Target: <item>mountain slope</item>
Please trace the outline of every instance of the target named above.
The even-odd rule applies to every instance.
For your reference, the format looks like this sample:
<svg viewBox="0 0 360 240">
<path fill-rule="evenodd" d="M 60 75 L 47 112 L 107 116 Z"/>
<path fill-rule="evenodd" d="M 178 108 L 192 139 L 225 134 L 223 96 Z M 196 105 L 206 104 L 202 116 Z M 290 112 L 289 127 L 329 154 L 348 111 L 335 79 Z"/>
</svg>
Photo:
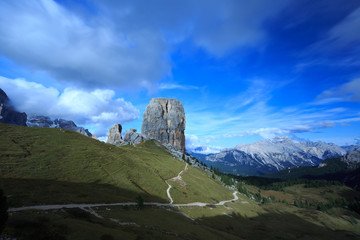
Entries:
<svg viewBox="0 0 360 240">
<path fill-rule="evenodd" d="M 95 140 L 69 130 L 46 128 L 31 128 L 0 124 L 0 167 L 2 182 L 1 186 L 7 194 L 12 195 L 11 202 L 15 205 L 21 205 L 20 198 L 30 202 L 36 199 L 36 203 L 91 202 L 111 202 L 134 201 L 137 195 L 141 195 L 146 201 L 169 202 L 166 192 L 168 187 L 165 180 L 176 176 L 184 167 L 185 163 L 173 158 L 170 154 L 161 147 L 157 146 L 153 140 L 134 146 L 126 146 L 118 147 Z M 214 193 L 223 188 L 221 200 L 232 198 L 232 193 L 222 187 L 220 183 L 214 181 L 208 176 L 196 176 L 210 180 L 208 183 Z M 90 197 L 89 192 L 93 192 Z M 211 202 L 215 201 L 207 198 Z"/>
<path fill-rule="evenodd" d="M 252 175 L 261 175 L 271 173 L 288 167 L 303 166 L 314 166 L 319 164 L 324 159 L 334 157 L 338 157 L 346 153 L 343 149 L 332 143 L 314 142 L 295 142 L 287 137 L 278 137 L 267 141 L 260 141 L 250 144 L 239 145 L 234 148 L 224 150 L 217 154 L 201 155 L 197 154 L 196 157 L 198 157 L 207 164 L 217 167 L 222 171 L 235 174 Z"/>
<path fill-rule="evenodd" d="M 185 167 L 185 163 L 176 159 L 154 141 L 150 141 L 134 146 L 126 146 L 118 147 L 100 142 L 69 130 L 44 128 L 29 128 L 0 124 L 0 185 L 5 191 L 10 207 L 52 204 L 134 202 L 137 196 L 141 195 L 145 202 L 155 201 L 169 203 L 165 190 L 169 189 L 175 203 L 193 201 L 203 201 L 211 203 L 233 199 L 232 192 L 224 187 L 207 173 L 191 166 Z M 140 210 L 130 205 L 123 206 L 81 207 L 77 204 L 69 208 L 41 210 L 27 210 L 11 212 L 4 234 L 0 238 L 9 239 L 128 239 L 201 239 L 286 239 L 312 238 L 321 239 L 358 239 L 359 233 L 357 215 L 355 220 L 349 221 L 349 216 L 340 211 L 339 217 L 312 210 L 306 212 L 289 204 L 277 203 L 262 205 L 239 193 L 237 201 L 228 201 L 223 205 L 197 205 L 173 207 L 168 206 L 146 206 Z M 168 188 L 167 181 L 174 187 Z"/>
</svg>

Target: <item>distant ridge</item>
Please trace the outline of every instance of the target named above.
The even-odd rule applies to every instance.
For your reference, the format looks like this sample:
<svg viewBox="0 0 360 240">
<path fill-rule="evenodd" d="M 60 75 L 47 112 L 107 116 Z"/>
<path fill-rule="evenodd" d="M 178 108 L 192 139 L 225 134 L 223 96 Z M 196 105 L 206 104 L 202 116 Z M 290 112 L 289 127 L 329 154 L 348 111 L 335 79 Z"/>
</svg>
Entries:
<svg viewBox="0 0 360 240">
<path fill-rule="evenodd" d="M 226 149 L 218 153 L 205 155 L 188 152 L 210 165 L 217 167 L 222 171 L 235 174 L 250 175 L 261 175 L 275 172 L 289 167 L 304 166 L 316 166 L 325 159 L 330 158 L 339 157 L 345 154 L 345 150 L 335 144 L 331 143 L 304 141 L 299 142 L 285 136 L 281 137 L 279 136 L 270 140 L 264 141 L 260 141 L 250 144 L 239 145 L 234 148 Z"/>
<path fill-rule="evenodd" d="M 73 121 L 59 118 L 53 120 L 49 117 L 45 116 L 32 115 L 28 117 L 26 124 L 26 125 L 30 127 L 40 127 L 55 128 L 59 128 L 71 130 L 82 134 L 90 137 L 94 136 L 89 131 L 89 130 L 82 127 L 78 127 Z"/>
</svg>

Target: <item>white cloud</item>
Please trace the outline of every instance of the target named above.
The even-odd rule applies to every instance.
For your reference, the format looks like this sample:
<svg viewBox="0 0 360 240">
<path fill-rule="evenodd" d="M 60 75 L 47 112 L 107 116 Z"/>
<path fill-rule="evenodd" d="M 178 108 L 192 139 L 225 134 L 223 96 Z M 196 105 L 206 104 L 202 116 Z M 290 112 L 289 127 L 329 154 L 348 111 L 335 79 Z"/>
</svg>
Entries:
<svg viewBox="0 0 360 240">
<path fill-rule="evenodd" d="M 209 139 L 205 137 L 203 138 L 205 139 L 200 139 L 198 136 L 190 134 L 186 134 L 186 149 L 189 150 L 190 150 L 196 153 L 205 154 L 217 153 L 224 149 L 223 147 L 209 145 Z"/>
<path fill-rule="evenodd" d="M 288 134 L 290 132 L 289 130 L 285 130 L 277 128 L 261 128 L 253 131 L 247 131 L 248 135 L 252 135 L 257 134 L 261 136 L 262 138 L 267 139 L 271 139 L 278 135 Z"/>
<path fill-rule="evenodd" d="M 169 71 L 169 65 L 165 57 L 166 47 L 162 38 L 154 32 L 146 29 L 139 29 L 120 31 L 115 29 L 118 22 L 114 22 L 102 16 L 92 17 L 88 16 L 83 17 L 51 0 L 32 1 L 26 0 L 0 1 L 0 53 L 18 63 L 37 70 L 44 70 L 48 72 L 58 80 L 76 83 L 80 86 L 86 86 L 91 88 L 116 86 L 136 88 L 141 87 L 154 88 L 157 81 Z"/>
<path fill-rule="evenodd" d="M 118 123 L 122 123 L 132 121 L 139 117 L 139 112 L 130 102 L 126 102 L 123 98 L 115 98 L 114 91 L 106 89 L 97 89 L 90 92 L 78 89 L 70 88 L 66 88 L 63 92 L 51 87 L 48 88 L 40 84 L 27 81 L 24 79 L 11 79 L 0 77 L 0 86 L 7 94 L 15 106 L 18 110 L 29 114 L 33 114 L 49 116 L 54 118 L 59 117 L 66 119 L 75 121 L 79 125 L 85 124 L 94 127 L 95 134 L 99 136 L 105 135 L 108 127 L 113 124 Z"/>
<path fill-rule="evenodd" d="M 169 56 L 174 44 L 187 40 L 192 40 L 196 45 L 217 56 L 221 56 L 236 48 L 244 46 L 252 46 L 261 48 L 266 38 L 266 33 L 262 26 L 265 21 L 278 13 L 291 1 L 287 0 L 268 1 L 264 0 L 242 1 L 233 0 L 225 1 L 188 1 L 184 0 L 147 2 L 141 1 L 97 1 L 91 2 L 93 9 L 80 11 L 71 5 L 78 3 L 69 1 L 65 6 L 52 0 L 17 0 L 15 1 L 0 1 L 0 54 L 22 66 L 50 73 L 57 81 L 76 83 L 76 86 L 92 88 L 102 88 L 119 87 L 156 89 L 158 80 L 171 73 L 171 61 Z M 179 88 L 179 86 L 169 85 L 164 87 Z"/>
</svg>

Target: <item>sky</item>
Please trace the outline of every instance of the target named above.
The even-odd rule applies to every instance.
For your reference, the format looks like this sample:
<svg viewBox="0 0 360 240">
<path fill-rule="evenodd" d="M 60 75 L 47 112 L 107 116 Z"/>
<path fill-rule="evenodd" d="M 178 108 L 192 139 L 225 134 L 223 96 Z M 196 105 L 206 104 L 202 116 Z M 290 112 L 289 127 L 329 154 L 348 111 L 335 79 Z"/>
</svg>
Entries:
<svg viewBox="0 0 360 240">
<path fill-rule="evenodd" d="M 278 136 L 288 136 L 296 140 L 324 141 L 344 145 L 360 143 L 360 0 L 302 0 L 251 0 L 246 1 L 230 0 L 172 0 L 139 1 L 135 0 L 1 0 L 0 5 L 0 86 L 8 95 L 17 109 L 30 115 L 34 114 L 73 120 L 77 125 L 86 127 L 104 141 L 110 125 L 121 123 L 124 129 L 134 128 L 140 131 L 143 112 L 153 97 L 177 98 L 183 103 L 186 116 L 186 147 L 190 149 L 200 146 L 207 146 L 206 151 L 211 152 Z"/>
</svg>

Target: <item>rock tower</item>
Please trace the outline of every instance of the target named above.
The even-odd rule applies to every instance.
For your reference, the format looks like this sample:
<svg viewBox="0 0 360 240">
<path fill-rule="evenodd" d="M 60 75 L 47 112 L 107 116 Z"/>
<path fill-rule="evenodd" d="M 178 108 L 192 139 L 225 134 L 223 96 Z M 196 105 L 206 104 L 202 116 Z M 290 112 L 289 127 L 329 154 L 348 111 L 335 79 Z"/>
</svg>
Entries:
<svg viewBox="0 0 360 240">
<path fill-rule="evenodd" d="M 122 128 L 121 124 L 114 124 L 109 130 L 107 137 L 107 143 L 113 144 L 116 145 L 123 145 L 123 141 L 124 142 L 121 135 Z"/>
<path fill-rule="evenodd" d="M 150 102 L 145 111 L 143 117 L 143 121 L 141 131 L 142 135 L 148 139 L 155 139 L 159 141 L 164 144 L 170 143 L 175 149 L 185 152 L 185 137 L 184 133 L 185 129 L 185 116 L 184 109 L 182 104 L 179 100 L 175 99 L 157 98 L 153 98 Z"/>
</svg>

